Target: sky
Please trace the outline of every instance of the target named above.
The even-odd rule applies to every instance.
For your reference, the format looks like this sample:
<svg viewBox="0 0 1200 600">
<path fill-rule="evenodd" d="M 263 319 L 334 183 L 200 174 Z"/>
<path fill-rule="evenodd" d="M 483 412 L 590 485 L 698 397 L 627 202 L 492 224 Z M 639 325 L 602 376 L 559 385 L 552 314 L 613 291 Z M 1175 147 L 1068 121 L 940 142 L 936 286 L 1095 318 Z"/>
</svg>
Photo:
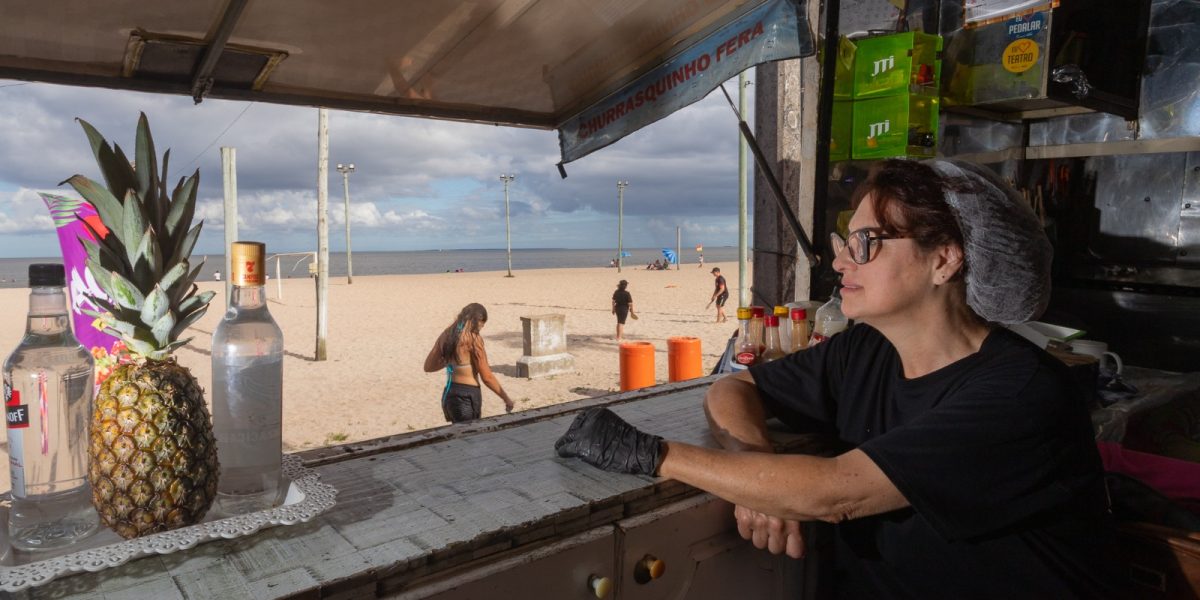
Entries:
<svg viewBox="0 0 1200 600">
<path fill-rule="evenodd" d="M 345 209 L 342 177 L 334 165 L 352 162 L 357 169 L 349 176 L 351 237 L 354 251 L 505 248 L 503 172 L 517 175 L 509 188 L 512 248 L 608 248 L 617 244 L 618 180 L 625 180 L 622 241 L 625 248 L 673 246 L 680 226 L 683 246 L 737 244 L 737 121 L 719 89 L 703 100 L 567 166 L 568 179 L 559 178 L 557 132 L 334 110 L 329 110 L 329 215 L 331 252 L 344 249 Z M 220 147 L 236 147 L 240 238 L 265 242 L 269 252 L 305 251 L 317 248 L 317 108 L 206 99 L 196 106 L 190 97 L 0 80 L 0 231 L 0 257 L 46 257 L 59 255 L 58 240 L 38 191 L 74 195 L 72 188 L 57 184 L 77 173 L 102 181 L 77 117 L 86 120 L 132 155 L 138 112 L 146 112 L 159 156 L 170 147 L 170 188 L 179 177 L 200 169 L 197 217 L 205 222 L 196 254 L 220 254 L 224 241 Z M 736 94 L 736 80 L 726 84 Z"/>
</svg>

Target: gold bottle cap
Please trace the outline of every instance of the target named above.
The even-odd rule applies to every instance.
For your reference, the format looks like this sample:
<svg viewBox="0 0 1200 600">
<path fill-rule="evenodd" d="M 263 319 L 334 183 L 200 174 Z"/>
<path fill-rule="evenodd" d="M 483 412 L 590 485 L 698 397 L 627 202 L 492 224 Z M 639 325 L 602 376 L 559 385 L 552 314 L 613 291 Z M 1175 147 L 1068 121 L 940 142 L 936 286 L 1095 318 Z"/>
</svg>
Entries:
<svg viewBox="0 0 1200 600">
<path fill-rule="evenodd" d="M 230 281 L 232 285 L 245 287 L 250 286 L 263 286 L 265 282 L 265 244 L 258 242 L 239 241 L 231 243 L 231 266 Z"/>
</svg>

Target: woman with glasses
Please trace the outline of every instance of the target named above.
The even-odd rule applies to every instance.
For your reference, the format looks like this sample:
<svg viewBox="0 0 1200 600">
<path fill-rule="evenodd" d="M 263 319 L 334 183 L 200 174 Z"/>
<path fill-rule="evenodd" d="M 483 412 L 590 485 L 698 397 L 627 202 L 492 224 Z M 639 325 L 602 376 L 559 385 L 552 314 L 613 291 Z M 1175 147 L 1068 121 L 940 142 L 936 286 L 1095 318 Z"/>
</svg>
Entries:
<svg viewBox="0 0 1200 600">
<path fill-rule="evenodd" d="M 1031 210 L 1009 186 L 987 170 L 957 161 L 883 161 L 860 190 L 848 237 L 832 236 L 832 266 L 842 277 L 842 311 L 857 324 L 821 345 L 719 380 L 708 391 L 704 408 L 721 451 L 670 441 L 639 431 L 605 408 L 582 412 L 557 444 L 558 452 L 609 470 L 658 475 L 682 481 L 733 502 L 739 532 L 757 547 L 799 558 L 806 551 L 799 522 L 817 520 L 838 524 L 834 587 L 840 597 L 983 598 L 1097 598 L 1117 595 L 1111 524 L 1086 402 L 1062 363 L 1000 325 L 1034 319 L 1048 304 L 1051 248 Z M 853 448 L 832 458 L 774 454 L 764 422 L 772 416 L 798 431 L 832 433 Z"/>
</svg>

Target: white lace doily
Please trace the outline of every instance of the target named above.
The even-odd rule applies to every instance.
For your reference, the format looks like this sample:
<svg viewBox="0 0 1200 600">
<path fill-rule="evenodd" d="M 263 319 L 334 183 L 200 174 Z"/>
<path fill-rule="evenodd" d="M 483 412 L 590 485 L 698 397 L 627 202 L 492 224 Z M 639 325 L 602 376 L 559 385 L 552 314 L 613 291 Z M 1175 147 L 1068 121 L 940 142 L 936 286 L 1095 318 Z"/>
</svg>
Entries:
<svg viewBox="0 0 1200 600">
<path fill-rule="evenodd" d="M 41 585 L 69 574 L 85 571 L 97 571 L 118 566 L 138 557 L 155 554 L 168 554 L 188 549 L 213 539 L 243 537 L 268 527 L 306 522 L 335 505 L 337 489 L 320 481 L 317 473 L 303 467 L 299 458 L 292 456 L 283 456 L 283 474 L 290 482 L 284 504 L 272 509 L 216 520 L 165 532 L 14 566 L 0 566 L 0 590 L 12 592 Z"/>
</svg>

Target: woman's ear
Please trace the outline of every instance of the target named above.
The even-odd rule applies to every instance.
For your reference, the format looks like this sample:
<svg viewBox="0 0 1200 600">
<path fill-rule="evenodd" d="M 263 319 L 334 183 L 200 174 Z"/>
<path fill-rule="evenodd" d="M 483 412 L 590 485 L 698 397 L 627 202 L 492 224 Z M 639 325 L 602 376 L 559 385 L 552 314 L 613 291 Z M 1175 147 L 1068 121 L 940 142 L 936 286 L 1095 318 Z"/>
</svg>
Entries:
<svg viewBox="0 0 1200 600">
<path fill-rule="evenodd" d="M 965 258 L 962 247 L 955 244 L 949 244 L 942 246 L 937 252 L 936 259 L 932 275 L 934 285 L 942 285 L 953 279 L 958 273 L 962 272 Z"/>
</svg>

